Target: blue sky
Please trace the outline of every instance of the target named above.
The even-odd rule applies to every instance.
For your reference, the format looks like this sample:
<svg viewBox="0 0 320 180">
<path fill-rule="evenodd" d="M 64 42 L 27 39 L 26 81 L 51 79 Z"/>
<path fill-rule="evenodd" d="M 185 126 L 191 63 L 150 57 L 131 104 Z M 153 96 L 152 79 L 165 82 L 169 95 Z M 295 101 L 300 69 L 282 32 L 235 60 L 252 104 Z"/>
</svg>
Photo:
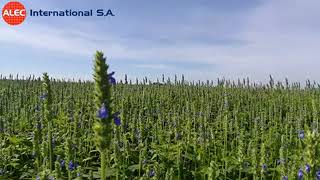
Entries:
<svg viewBox="0 0 320 180">
<path fill-rule="evenodd" d="M 140 0 L 136 1 L 122 0 L 71 0 L 67 1 L 63 0 L 21 0 L 27 9 L 60 10 L 71 9 L 75 10 L 98 9 L 111 9 L 115 15 L 114 17 L 28 17 L 21 26 L 11 27 L 0 21 L 0 70 L 1 74 L 18 73 L 22 75 L 34 74 L 39 76 L 43 72 L 47 72 L 52 76 L 60 78 L 72 78 L 91 79 L 93 56 L 96 50 L 104 51 L 112 70 L 116 71 L 116 78 L 122 78 L 127 73 L 130 79 L 141 78 L 146 76 L 153 80 L 164 74 L 169 77 L 184 74 L 187 80 L 215 80 L 219 77 L 234 79 L 247 77 L 256 81 L 266 81 L 270 73 L 275 79 L 282 80 L 287 77 L 292 81 L 316 80 L 320 75 L 319 66 L 320 48 L 320 10 L 320 1 L 316 0 L 220 0 L 196 1 L 192 0 L 176 1 L 168 0 L 156 1 Z M 1 8 L 8 1 L 0 1 Z"/>
</svg>

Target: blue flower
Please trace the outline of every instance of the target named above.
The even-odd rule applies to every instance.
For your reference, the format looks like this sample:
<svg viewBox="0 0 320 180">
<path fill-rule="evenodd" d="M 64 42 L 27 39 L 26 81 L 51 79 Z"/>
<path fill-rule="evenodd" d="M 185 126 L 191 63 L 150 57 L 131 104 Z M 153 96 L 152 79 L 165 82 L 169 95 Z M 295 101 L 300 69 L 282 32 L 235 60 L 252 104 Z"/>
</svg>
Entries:
<svg viewBox="0 0 320 180">
<path fill-rule="evenodd" d="M 305 135 L 304 130 L 300 130 L 298 133 L 298 135 L 300 139 L 304 139 Z"/>
<path fill-rule="evenodd" d="M 316 173 L 317 180 L 320 180 L 320 171 L 319 169 Z"/>
<path fill-rule="evenodd" d="M 75 164 L 71 161 L 70 160 L 69 165 L 68 167 L 70 171 L 73 171 L 75 168 Z"/>
<path fill-rule="evenodd" d="M 288 176 L 284 176 L 283 175 L 282 180 L 288 180 Z"/>
<path fill-rule="evenodd" d="M 279 158 L 276 163 L 278 164 L 276 165 L 280 165 L 281 164 L 281 160 Z"/>
<path fill-rule="evenodd" d="M 114 123 L 118 126 L 121 124 L 121 120 L 119 116 L 119 114 L 121 113 L 117 112 L 115 114 L 114 112 L 113 119 L 114 119 Z"/>
<path fill-rule="evenodd" d="M 155 171 L 152 169 L 149 173 L 149 177 L 151 177 L 155 176 Z"/>
<path fill-rule="evenodd" d="M 147 162 L 145 158 L 142 162 L 144 164 L 148 163 Z"/>
<path fill-rule="evenodd" d="M 309 173 L 311 170 L 311 168 L 309 164 L 306 164 L 305 167 L 306 172 Z"/>
<path fill-rule="evenodd" d="M 303 177 L 303 171 L 300 169 L 299 168 L 298 175 L 298 179 L 301 180 Z"/>
<path fill-rule="evenodd" d="M 36 177 L 36 180 L 40 180 L 40 176 L 38 174 Z"/>
<path fill-rule="evenodd" d="M 61 168 L 64 168 L 65 166 L 65 160 L 61 160 L 60 164 Z"/>
<path fill-rule="evenodd" d="M 110 72 L 112 73 L 108 74 L 108 78 L 109 82 L 111 85 L 115 85 L 116 83 L 116 81 L 114 77 L 111 77 L 116 73 L 114 72 Z"/>
<path fill-rule="evenodd" d="M 77 174 L 77 178 L 78 177 L 81 175 L 79 171 Z"/>
<path fill-rule="evenodd" d="M 105 105 L 104 103 L 100 109 L 99 109 L 97 117 L 101 119 L 105 119 L 108 118 L 109 114 L 108 110 Z"/>
<path fill-rule="evenodd" d="M 263 163 L 262 168 L 265 172 L 267 170 L 267 166 L 268 165 L 264 164 Z"/>
<path fill-rule="evenodd" d="M 109 77 L 114 75 L 115 73 L 113 70 L 112 72 L 108 74 Z"/>
<path fill-rule="evenodd" d="M 40 96 L 40 100 L 42 100 L 42 101 L 46 99 L 47 98 L 47 94 L 44 94 Z"/>
</svg>

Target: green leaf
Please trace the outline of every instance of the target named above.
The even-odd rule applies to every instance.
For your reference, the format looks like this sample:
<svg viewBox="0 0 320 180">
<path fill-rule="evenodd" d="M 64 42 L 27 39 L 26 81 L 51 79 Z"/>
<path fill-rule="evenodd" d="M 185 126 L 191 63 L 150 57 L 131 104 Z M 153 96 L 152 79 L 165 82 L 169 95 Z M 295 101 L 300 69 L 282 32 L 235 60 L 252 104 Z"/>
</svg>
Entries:
<svg viewBox="0 0 320 180">
<path fill-rule="evenodd" d="M 133 172 L 139 169 L 140 165 L 138 164 L 134 164 L 136 165 L 132 165 L 128 167 L 129 170 Z"/>
</svg>

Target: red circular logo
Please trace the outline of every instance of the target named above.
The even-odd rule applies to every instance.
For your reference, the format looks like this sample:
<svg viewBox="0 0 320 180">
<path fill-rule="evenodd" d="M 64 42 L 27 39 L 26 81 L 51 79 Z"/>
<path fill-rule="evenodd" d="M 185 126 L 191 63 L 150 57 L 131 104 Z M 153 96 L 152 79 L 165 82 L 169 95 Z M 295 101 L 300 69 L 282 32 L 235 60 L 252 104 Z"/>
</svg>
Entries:
<svg viewBox="0 0 320 180">
<path fill-rule="evenodd" d="M 2 16 L 5 22 L 9 24 L 10 25 L 18 25 L 22 23 L 25 20 L 26 16 L 26 10 L 23 4 L 19 3 L 21 2 L 11 1 L 13 2 L 9 2 L 3 7 L 2 12 Z"/>
</svg>

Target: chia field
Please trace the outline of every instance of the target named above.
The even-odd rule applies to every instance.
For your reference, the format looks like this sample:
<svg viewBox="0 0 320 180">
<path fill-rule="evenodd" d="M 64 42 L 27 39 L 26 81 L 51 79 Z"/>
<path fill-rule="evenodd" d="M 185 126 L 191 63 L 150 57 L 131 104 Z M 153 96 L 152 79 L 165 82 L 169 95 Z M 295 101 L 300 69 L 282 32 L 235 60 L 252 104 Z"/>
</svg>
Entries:
<svg viewBox="0 0 320 180">
<path fill-rule="evenodd" d="M 168 78 L 164 76 L 152 82 L 147 78 L 132 81 L 125 77 L 121 80 L 115 78 L 102 52 L 97 52 L 93 61 L 93 81 L 68 81 L 54 78 L 45 73 L 39 78 L 31 76 L 23 78 L 15 75 L 0 78 L 0 179 L 35 179 L 39 180 L 52 179 L 131 179 L 136 180 L 152 179 L 167 180 L 196 179 L 203 180 L 210 179 L 237 180 L 244 179 L 265 180 L 263 179 L 284 180 L 304 179 L 309 180 L 320 179 L 320 141 L 319 136 L 320 100 L 320 86 L 315 82 L 306 81 L 306 83 L 276 82 L 270 77 L 269 83 L 251 83 L 248 78 L 232 81 L 221 79 L 213 81 L 186 81 L 183 76 Z"/>
</svg>

